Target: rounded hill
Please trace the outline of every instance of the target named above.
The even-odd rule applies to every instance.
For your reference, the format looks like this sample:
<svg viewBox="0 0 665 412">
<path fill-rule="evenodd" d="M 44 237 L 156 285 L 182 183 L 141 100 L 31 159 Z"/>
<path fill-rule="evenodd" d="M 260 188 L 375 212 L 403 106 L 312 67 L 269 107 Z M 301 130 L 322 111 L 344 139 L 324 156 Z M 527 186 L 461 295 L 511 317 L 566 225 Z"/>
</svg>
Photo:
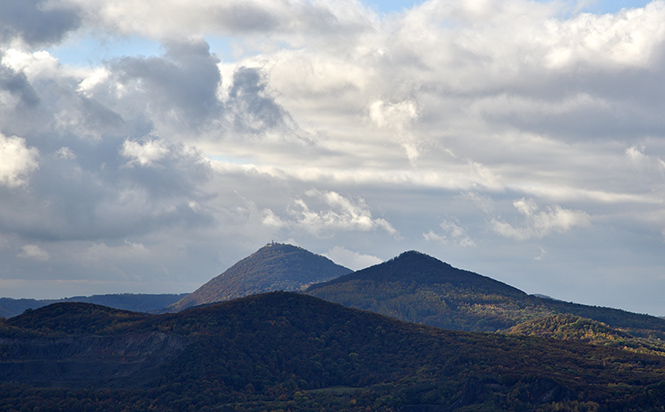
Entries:
<svg viewBox="0 0 665 412">
<path fill-rule="evenodd" d="M 281 290 L 286 291 L 295 291 L 303 289 L 312 284 L 326 281 L 350 273 L 350 269 L 336 264 L 326 257 L 312 253 L 300 247 L 287 244 L 269 243 L 251 255 L 235 264 L 223 273 L 208 282 L 195 291 L 169 307 L 169 309 L 178 311 L 193 306 L 237 298 L 259 293 Z"/>
</svg>

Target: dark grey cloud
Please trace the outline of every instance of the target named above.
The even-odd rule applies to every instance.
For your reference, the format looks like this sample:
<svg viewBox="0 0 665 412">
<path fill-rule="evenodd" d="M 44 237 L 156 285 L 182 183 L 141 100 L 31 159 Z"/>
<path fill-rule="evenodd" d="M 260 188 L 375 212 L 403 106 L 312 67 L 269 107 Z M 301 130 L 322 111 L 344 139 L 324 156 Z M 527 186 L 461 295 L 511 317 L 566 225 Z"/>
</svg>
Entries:
<svg viewBox="0 0 665 412">
<path fill-rule="evenodd" d="M 263 7 L 257 7 L 257 4 L 246 3 L 244 4 L 237 4 L 226 7 L 215 9 L 214 19 L 222 26 L 227 28 L 232 31 L 251 32 L 260 32 L 276 30 L 281 24 L 280 16 L 270 11 Z"/>
<path fill-rule="evenodd" d="M 496 100 L 503 103 L 487 107 L 482 116 L 491 123 L 506 124 L 526 131 L 533 132 L 568 141 L 599 139 L 631 140 L 645 136 L 665 134 L 665 118 L 661 115 L 665 108 L 665 101 L 661 98 L 665 92 L 665 64 L 657 67 L 631 68 L 619 70 L 604 70 L 600 68 L 582 70 L 578 73 L 557 73 L 539 76 L 535 73 L 525 73 L 521 82 L 506 84 L 501 88 L 485 90 L 483 95 L 466 96 L 478 99 Z"/>
<path fill-rule="evenodd" d="M 0 65 L 0 91 L 5 90 L 14 97 L 0 107 L 0 131 L 6 135 L 17 135 L 25 138 L 34 146 L 47 153 L 56 151 L 64 146 L 76 146 L 87 140 L 98 140 L 105 137 L 120 138 L 133 133 L 132 129 L 138 129 L 132 124 L 126 124 L 122 115 L 96 99 L 79 92 L 77 79 L 67 76 L 58 76 L 54 73 L 44 74 L 30 81 L 24 72 L 17 73 L 7 66 Z M 54 71 L 59 70 L 55 66 Z"/>
<path fill-rule="evenodd" d="M 239 132 L 258 134 L 270 129 L 281 128 L 291 121 L 290 117 L 283 107 L 278 104 L 268 92 L 267 83 L 261 71 L 256 68 L 241 67 L 234 73 L 232 86 L 229 92 L 229 99 L 226 103 L 233 117 L 232 123 Z"/>
<path fill-rule="evenodd" d="M 124 66 L 130 68 L 120 73 L 150 86 L 138 91 L 130 87 L 124 98 L 119 98 L 112 73 L 95 84 L 99 87 L 81 87 L 81 79 L 46 59 L 28 54 L 22 57 L 38 67 L 38 71 L 17 72 L 8 66 L 0 65 L 0 92 L 10 96 L 0 108 L 0 132 L 7 136 L 16 136 L 37 154 L 38 165 L 26 178 L 26 185 L 18 187 L 0 187 L 0 242 L 9 237 L 21 244 L 85 241 L 120 242 L 124 239 L 170 228 L 210 226 L 212 218 L 206 208 L 196 206 L 210 201 L 210 194 L 203 189 L 210 176 L 210 166 L 196 150 L 160 139 L 155 133 L 154 123 L 160 119 L 145 107 L 159 103 L 167 112 L 172 106 L 181 114 L 190 114 L 192 123 L 206 118 L 205 105 L 216 105 L 216 88 L 220 78 L 214 60 L 204 43 L 187 45 L 168 44 L 163 60 L 135 59 Z M 147 142 L 157 142 L 160 149 L 159 156 L 149 163 L 134 162 Z M 127 142 L 134 142 L 136 150 L 126 150 Z M 125 105 L 129 100 L 137 105 Z"/>
<path fill-rule="evenodd" d="M 0 91 L 5 91 L 17 97 L 23 107 L 33 107 L 38 104 L 40 100 L 37 94 L 26 78 L 25 74 L 16 72 L 7 66 L 0 65 Z M 2 59 L 3 55 L 0 51 L 0 60 Z"/>
<path fill-rule="evenodd" d="M 192 206 L 209 201 L 210 196 L 202 187 L 210 179 L 211 167 L 195 152 L 189 151 L 180 146 L 163 143 L 164 152 L 161 158 L 149 165 L 131 164 L 132 157 L 123 153 L 124 141 L 108 139 L 104 142 L 71 142 L 72 146 L 50 153 L 41 152 L 39 168 L 31 176 L 29 189 L 0 189 L 0 196 L 3 200 L 0 210 L 0 234 L 14 234 L 25 242 L 112 239 L 121 239 L 131 236 L 138 236 L 168 227 L 183 225 L 191 228 L 210 224 L 211 218 L 205 210 Z"/>
<path fill-rule="evenodd" d="M 192 129 L 196 129 L 206 126 L 209 121 L 220 116 L 221 108 L 216 93 L 221 77 L 217 65 L 218 59 L 210 53 L 208 44 L 202 40 L 197 42 L 164 42 L 165 53 L 163 57 L 153 57 L 143 58 L 127 57 L 111 63 L 111 69 L 122 84 L 133 89 L 132 98 L 142 97 L 155 117 L 161 117 L 172 123 L 180 123 Z"/>
<path fill-rule="evenodd" d="M 60 42 L 67 33 L 80 27 L 82 22 L 78 10 L 73 8 L 47 8 L 47 0 L 3 0 L 0 4 L 0 42 L 4 42 L 18 38 L 32 45 L 54 44 Z"/>
</svg>

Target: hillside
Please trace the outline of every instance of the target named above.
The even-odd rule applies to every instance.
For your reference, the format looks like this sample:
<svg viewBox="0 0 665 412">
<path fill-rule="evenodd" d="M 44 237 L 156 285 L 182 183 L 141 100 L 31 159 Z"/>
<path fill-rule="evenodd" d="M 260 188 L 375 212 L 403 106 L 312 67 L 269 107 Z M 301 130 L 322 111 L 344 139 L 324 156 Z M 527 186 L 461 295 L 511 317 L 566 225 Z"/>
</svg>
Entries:
<svg viewBox="0 0 665 412">
<path fill-rule="evenodd" d="M 46 336 L 64 336 L 94 334 L 121 324 L 147 318 L 148 315 L 140 313 L 115 309 L 98 305 L 78 302 L 74 303 L 57 303 L 34 310 L 27 310 L 24 314 L 6 320 L 5 324 L 12 327 L 26 330 Z"/>
<path fill-rule="evenodd" d="M 169 307 L 169 310 L 176 311 L 193 306 L 221 301 L 265 292 L 281 290 L 286 291 L 298 291 L 309 285 L 332 279 L 351 272 L 351 270 L 336 264 L 327 258 L 310 252 L 302 248 L 288 244 L 270 243 L 251 255 L 235 264 L 223 273 L 215 277 L 195 291 Z"/>
<path fill-rule="evenodd" d="M 407 321 L 416 322 L 447 329 L 493 332 L 511 327 L 518 323 L 552 314 L 552 310 L 542 305 L 541 300 L 503 283 L 475 273 L 455 268 L 430 256 L 410 250 L 386 262 L 308 288 L 305 293 L 347 306 L 375 312 Z"/>
<path fill-rule="evenodd" d="M 612 328 L 604 323 L 569 314 L 549 316 L 531 321 L 521 323 L 511 328 L 507 333 L 517 335 L 534 336 L 564 340 L 577 340 L 600 346 L 613 347 L 634 352 L 665 356 L 665 341 L 653 335 L 649 337 L 640 337 L 617 328 Z"/>
<path fill-rule="evenodd" d="M 450 331 L 402 322 L 375 314 L 352 309 L 301 294 L 273 292 L 162 315 L 136 315 L 135 320 L 100 307 L 58 305 L 1 322 L 22 331 L 24 337 L 6 336 L 0 326 L 0 402 L 0 410 L 43 409 L 54 411 L 86 410 L 129 411 L 229 410 L 248 411 L 276 410 L 331 411 L 452 411 L 659 410 L 665 406 L 665 359 L 579 343 L 527 337 Z M 91 321 L 99 327 L 47 331 L 62 322 L 48 318 L 63 316 L 76 325 Z M 121 322 L 108 321 L 118 317 L 123 318 Z"/>
<path fill-rule="evenodd" d="M 10 317 L 19 315 L 28 309 L 37 309 L 54 303 L 69 302 L 82 302 L 102 305 L 117 309 L 141 312 L 153 312 L 164 308 L 183 298 L 186 294 L 114 294 L 83 296 L 78 296 L 60 299 L 47 299 L 43 300 L 31 299 L 22 299 L 0 298 L 0 317 Z"/>
<path fill-rule="evenodd" d="M 350 307 L 376 312 L 399 319 L 448 329 L 491 332 L 504 331 L 519 324 L 558 314 L 569 314 L 602 322 L 620 332 L 636 337 L 649 337 L 665 339 L 665 319 L 620 310 L 582 305 L 529 295 L 513 287 L 481 275 L 455 268 L 430 256 L 417 252 L 406 252 L 391 260 L 308 288 L 305 293 Z"/>
</svg>

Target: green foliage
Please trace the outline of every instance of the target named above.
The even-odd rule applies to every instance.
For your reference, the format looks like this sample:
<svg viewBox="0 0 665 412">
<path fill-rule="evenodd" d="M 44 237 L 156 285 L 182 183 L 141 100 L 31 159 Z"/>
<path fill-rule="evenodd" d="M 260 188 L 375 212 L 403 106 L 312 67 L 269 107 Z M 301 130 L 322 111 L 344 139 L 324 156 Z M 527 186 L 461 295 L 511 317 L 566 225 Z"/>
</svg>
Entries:
<svg viewBox="0 0 665 412">
<path fill-rule="evenodd" d="M 390 261 L 308 288 L 305 293 L 347 306 L 375 312 L 406 321 L 421 323 L 447 329 L 482 332 L 507 332 L 562 339 L 577 339 L 594 344 L 611 346 L 627 350 L 661 355 L 665 354 L 665 319 L 613 309 L 582 305 L 531 296 L 502 283 L 471 272 L 460 270 L 429 256 L 416 252 L 407 252 Z M 583 325 L 578 322 L 577 329 L 571 325 L 567 317 L 561 318 L 556 315 L 571 316 L 590 319 Z M 556 330 L 561 325 L 555 325 L 565 320 L 566 330 Z"/>
<path fill-rule="evenodd" d="M 423 284 L 416 281 L 400 281 L 382 282 L 360 279 L 353 279 L 343 283 L 336 283 L 323 287 L 309 288 L 306 293 L 347 306 L 371 311 L 411 322 L 416 322 L 447 329 L 491 332 L 506 329 L 518 323 L 548 315 L 552 313 L 548 308 L 542 306 L 537 299 L 529 296 L 518 297 L 505 295 L 463 287 L 456 287 L 449 283 L 437 283 Z"/>
<path fill-rule="evenodd" d="M 578 340 L 592 344 L 617 348 L 634 352 L 665 356 L 665 343 L 656 337 L 646 338 L 632 335 L 630 328 L 624 329 L 612 328 L 604 323 L 567 314 L 569 315 L 555 315 L 519 324 L 510 329 L 509 333 L 530 336 L 536 336 L 566 340 Z"/>
</svg>

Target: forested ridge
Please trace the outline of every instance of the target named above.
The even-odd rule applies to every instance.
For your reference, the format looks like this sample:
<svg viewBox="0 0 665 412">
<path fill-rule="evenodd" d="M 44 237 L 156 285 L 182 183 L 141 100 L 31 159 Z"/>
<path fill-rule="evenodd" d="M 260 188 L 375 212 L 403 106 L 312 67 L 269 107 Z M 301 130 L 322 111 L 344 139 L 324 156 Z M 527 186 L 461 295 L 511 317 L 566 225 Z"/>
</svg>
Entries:
<svg viewBox="0 0 665 412">
<path fill-rule="evenodd" d="M 305 293 L 348 306 L 383 314 L 395 318 L 442 328 L 467 331 L 509 333 L 558 338 L 563 337 L 563 333 L 554 333 L 559 326 L 550 320 L 576 319 L 569 323 L 579 322 L 578 317 L 602 325 L 610 331 L 601 333 L 598 328 L 588 330 L 583 341 L 594 344 L 615 346 L 626 350 L 639 351 L 662 354 L 665 341 L 665 320 L 661 318 L 614 309 L 583 305 L 530 295 L 503 283 L 481 275 L 455 268 L 430 256 L 412 250 L 386 262 L 324 283 L 313 285 Z M 566 339 L 578 337 L 576 333 L 567 333 Z"/>
<path fill-rule="evenodd" d="M 563 341 L 521 336 L 443 330 L 405 322 L 335 304 L 302 294 L 273 292 L 162 315 L 134 314 L 86 304 L 62 304 L 40 309 L 0 322 L 0 369 L 13 368 L 14 375 L 1 374 L 0 410 L 82 410 L 93 405 L 110 411 L 152 410 L 170 411 L 243 410 L 369 411 L 373 410 L 546 411 L 569 410 L 661 410 L 665 404 L 665 358 L 589 345 L 579 341 Z M 40 380 L 30 380 L 30 372 L 39 370 Z"/>
<path fill-rule="evenodd" d="M 0 297 L 0 317 L 11 317 L 16 316 L 29 309 L 35 309 L 55 303 L 70 302 L 83 302 L 106 306 L 118 309 L 127 310 L 138 312 L 154 312 L 162 309 L 185 297 L 187 293 L 179 294 L 140 294 L 125 293 L 121 294 L 112 294 L 85 296 L 77 296 L 59 299 L 16 299 L 4 297 Z"/>
</svg>

